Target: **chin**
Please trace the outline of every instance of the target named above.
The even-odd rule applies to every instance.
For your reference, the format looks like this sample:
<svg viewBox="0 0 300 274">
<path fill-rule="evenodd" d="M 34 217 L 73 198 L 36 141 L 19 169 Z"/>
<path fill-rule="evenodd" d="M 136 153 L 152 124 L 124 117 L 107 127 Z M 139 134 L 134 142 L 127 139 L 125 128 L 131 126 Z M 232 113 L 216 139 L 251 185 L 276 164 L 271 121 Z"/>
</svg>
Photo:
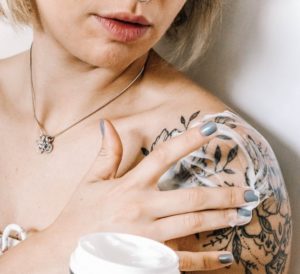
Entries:
<svg viewBox="0 0 300 274">
<path fill-rule="evenodd" d="M 128 65 L 145 54 L 148 50 L 148 47 L 145 48 L 144 45 L 136 45 L 134 46 L 113 41 L 105 41 L 96 39 L 93 41 L 91 41 L 87 44 L 85 43 L 74 48 L 74 55 L 80 59 L 94 66 L 101 67 L 123 67 Z"/>
<path fill-rule="evenodd" d="M 145 49 L 139 50 L 134 47 L 130 47 L 121 43 L 113 42 L 108 42 L 95 39 L 94 41 L 92 40 L 87 43 L 72 43 L 72 47 L 65 47 L 70 54 L 76 58 L 84 62 L 93 66 L 100 67 L 107 67 L 105 68 L 114 67 L 123 67 L 128 65 L 143 55 L 149 50 Z"/>
</svg>

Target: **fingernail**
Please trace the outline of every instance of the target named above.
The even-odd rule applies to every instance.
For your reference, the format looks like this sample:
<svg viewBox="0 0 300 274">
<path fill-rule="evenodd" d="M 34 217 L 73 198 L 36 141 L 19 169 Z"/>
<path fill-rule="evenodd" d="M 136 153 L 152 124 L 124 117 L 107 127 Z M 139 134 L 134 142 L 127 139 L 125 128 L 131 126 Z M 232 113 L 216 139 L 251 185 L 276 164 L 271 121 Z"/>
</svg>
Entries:
<svg viewBox="0 0 300 274">
<path fill-rule="evenodd" d="M 236 212 L 234 217 L 232 217 L 229 223 L 230 226 L 232 227 L 245 225 L 251 222 L 252 216 L 252 211 L 244 208 L 238 208 Z"/>
<path fill-rule="evenodd" d="M 200 127 L 201 134 L 204 136 L 209 136 L 216 132 L 217 131 L 217 127 L 216 123 L 212 122 L 209 122 L 205 124 Z"/>
<path fill-rule="evenodd" d="M 259 198 L 256 193 L 252 190 L 249 190 L 245 191 L 244 195 L 244 199 L 247 203 L 254 202 L 259 200 Z"/>
<path fill-rule="evenodd" d="M 219 260 L 221 264 L 229 264 L 233 262 L 233 258 L 234 259 L 232 254 L 223 254 L 219 256 Z"/>
<path fill-rule="evenodd" d="M 244 218 L 250 218 L 252 215 L 252 211 L 244 208 L 239 208 L 238 211 L 238 216 Z"/>
<path fill-rule="evenodd" d="M 105 133 L 105 128 L 104 119 L 101 119 L 100 122 L 100 128 L 102 136 L 104 137 Z"/>
<path fill-rule="evenodd" d="M 235 213 L 231 214 L 229 220 L 229 225 L 232 227 L 238 226 L 245 225 L 251 222 L 252 218 L 252 211 L 248 209 L 244 208 L 238 208 Z"/>
</svg>

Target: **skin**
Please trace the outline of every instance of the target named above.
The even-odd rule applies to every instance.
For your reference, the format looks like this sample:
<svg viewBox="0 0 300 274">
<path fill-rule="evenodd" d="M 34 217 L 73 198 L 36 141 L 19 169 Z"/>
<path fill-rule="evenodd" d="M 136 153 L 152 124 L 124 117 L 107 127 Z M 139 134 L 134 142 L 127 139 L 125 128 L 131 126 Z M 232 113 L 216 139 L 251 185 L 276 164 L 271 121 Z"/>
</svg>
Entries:
<svg viewBox="0 0 300 274">
<path fill-rule="evenodd" d="M 91 232 L 78 221 L 78 212 L 74 209 L 78 205 L 78 187 L 87 183 L 87 173 L 103 181 L 124 176 L 145 159 L 145 149 L 149 152 L 164 130 L 179 129 L 182 125 L 180 121 L 181 116 L 188 118 L 194 113 L 201 111 L 196 118 L 200 120 L 205 114 L 221 112 L 229 108 L 226 105 L 167 64 L 158 56 L 150 50 L 166 31 L 186 1 L 159 0 L 144 4 L 133 1 L 66 1 L 37 1 L 41 18 L 43 29 L 35 27 L 33 52 L 34 68 L 34 81 L 37 94 L 37 112 L 40 120 L 49 133 L 56 133 L 118 94 L 120 90 L 130 82 L 140 70 L 149 54 L 146 72 L 141 80 L 116 101 L 56 139 L 54 152 L 49 155 L 39 155 L 35 150 L 35 141 L 39 135 L 39 131 L 32 117 L 29 70 L 29 51 L 0 61 L 0 115 L 1 119 L 0 192 L 6 194 L 0 201 L 1 216 L 0 231 L 9 223 L 18 223 L 30 233 L 31 237 L 15 249 L 8 252 L 0 260 L 0 267 L 4 273 L 14 265 L 18 256 L 20 262 L 29 260 L 22 254 L 32 252 L 30 258 L 36 257 L 40 264 L 47 257 L 47 263 L 52 266 L 62 256 L 62 265 L 67 263 L 67 256 L 74 247 L 75 240 L 80 235 Z M 89 14 L 96 11 L 105 12 L 125 11 L 137 14 L 142 14 L 151 22 L 152 26 L 145 36 L 132 43 L 117 43 L 104 29 L 100 29 Z M 176 235 L 177 239 L 157 238 L 158 232 L 145 235 L 165 242 L 175 249 L 195 252 L 186 254 L 181 252 L 181 270 L 200 270 L 200 262 L 205 252 L 222 249 L 226 239 L 214 245 L 209 245 L 210 240 L 215 240 L 217 236 L 210 236 L 216 227 L 211 226 L 199 239 L 194 234 L 188 237 Z M 104 142 L 99 129 L 99 120 L 104 117 L 112 123 L 106 123 L 106 136 L 110 136 L 107 142 L 107 153 L 98 153 Z M 246 267 L 237 259 L 230 269 L 222 269 L 213 273 L 245 273 Z M 273 230 L 277 231 L 282 218 L 276 213 L 267 217 Z M 265 266 L 272 259 L 267 259 L 247 273 L 268 273 Z M 290 217 L 289 204 L 284 185 L 279 188 L 286 198 L 282 200 L 280 205 Z M 261 229 L 256 213 L 248 228 L 253 231 Z M 236 254 L 245 261 L 255 261 L 250 253 L 243 246 L 243 254 Z M 209 269 L 221 267 L 212 257 L 203 257 L 209 258 L 205 262 Z M 111 223 L 117 225 L 123 221 L 107 208 L 107 215 L 116 217 Z M 266 256 L 250 240 L 249 244 L 259 256 Z M 57 255 L 52 260 L 44 254 L 55 248 Z M 287 246 L 283 247 L 285 254 L 289 255 L 290 235 L 286 235 Z M 232 169 L 244 171 L 245 166 L 233 162 Z M 128 232 L 139 234 L 144 230 L 143 226 L 135 231 L 128 225 Z M 287 273 L 289 256 L 285 265 L 278 273 Z M 173 145 L 175 151 L 184 146 L 184 141 Z M 139 223 L 132 214 L 134 220 L 125 220 L 124 224 L 134 222 Z M 98 224 L 93 229 L 111 229 Z M 36 243 L 40 243 L 46 249 L 35 249 Z M 271 204 L 280 203 L 274 198 L 270 198 Z M 158 161 L 160 157 L 153 155 L 152 162 Z M 106 169 L 100 167 L 111 159 Z M 65 273 L 60 267 L 55 273 Z M 136 173 L 134 178 L 141 178 L 141 174 Z M 65 241 L 65 245 L 61 244 L 61 236 Z M 170 153 L 169 157 L 175 160 L 175 156 Z M 105 190 L 98 189 L 99 195 Z M 224 194 L 223 200 L 230 198 Z M 54 245 L 61 246 L 58 251 Z M 100 177 L 107 173 L 107 178 Z M 66 230 L 70 233 L 61 235 Z"/>
</svg>

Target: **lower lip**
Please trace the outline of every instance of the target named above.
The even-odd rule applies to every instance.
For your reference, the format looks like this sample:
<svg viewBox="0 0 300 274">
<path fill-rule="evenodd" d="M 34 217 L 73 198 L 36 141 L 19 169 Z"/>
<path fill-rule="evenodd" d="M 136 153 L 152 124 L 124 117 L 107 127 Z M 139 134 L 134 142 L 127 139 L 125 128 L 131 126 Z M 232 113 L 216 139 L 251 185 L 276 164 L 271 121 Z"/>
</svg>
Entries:
<svg viewBox="0 0 300 274">
<path fill-rule="evenodd" d="M 137 40 L 146 34 L 146 33 L 149 28 L 149 26 L 145 25 L 134 24 L 123 22 L 109 18 L 102 17 L 98 16 L 96 16 L 96 18 L 108 32 L 112 35 L 115 40 L 122 42 L 132 42 Z"/>
</svg>

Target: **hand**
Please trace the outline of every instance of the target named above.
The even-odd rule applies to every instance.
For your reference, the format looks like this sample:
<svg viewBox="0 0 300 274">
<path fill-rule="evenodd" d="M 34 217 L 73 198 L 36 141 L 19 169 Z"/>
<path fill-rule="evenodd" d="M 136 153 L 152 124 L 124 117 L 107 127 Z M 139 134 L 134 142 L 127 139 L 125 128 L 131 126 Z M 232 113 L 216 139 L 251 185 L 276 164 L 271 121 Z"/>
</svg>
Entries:
<svg viewBox="0 0 300 274">
<path fill-rule="evenodd" d="M 103 125 L 105 130 L 100 151 L 94 163 L 76 190 L 71 199 L 54 223 L 48 229 L 60 233 L 64 241 L 77 241 L 80 236 L 91 233 L 103 231 L 129 233 L 147 237 L 164 243 L 169 240 L 193 234 L 199 232 L 212 230 L 227 227 L 231 224 L 245 222 L 244 218 L 238 214 L 238 208 L 244 206 L 251 190 L 237 187 L 225 188 L 205 188 L 181 189 L 166 191 L 159 191 L 156 185 L 159 178 L 174 163 L 186 155 L 194 151 L 213 138 L 213 131 L 206 126 L 201 128 L 196 127 L 160 145 L 134 168 L 121 177 L 116 178 L 116 174 L 122 158 L 122 144 L 119 136 L 110 121 L 105 121 Z M 180 259 L 181 270 L 212 270 L 227 266 L 232 263 L 232 255 L 227 252 L 178 252 Z"/>
</svg>

